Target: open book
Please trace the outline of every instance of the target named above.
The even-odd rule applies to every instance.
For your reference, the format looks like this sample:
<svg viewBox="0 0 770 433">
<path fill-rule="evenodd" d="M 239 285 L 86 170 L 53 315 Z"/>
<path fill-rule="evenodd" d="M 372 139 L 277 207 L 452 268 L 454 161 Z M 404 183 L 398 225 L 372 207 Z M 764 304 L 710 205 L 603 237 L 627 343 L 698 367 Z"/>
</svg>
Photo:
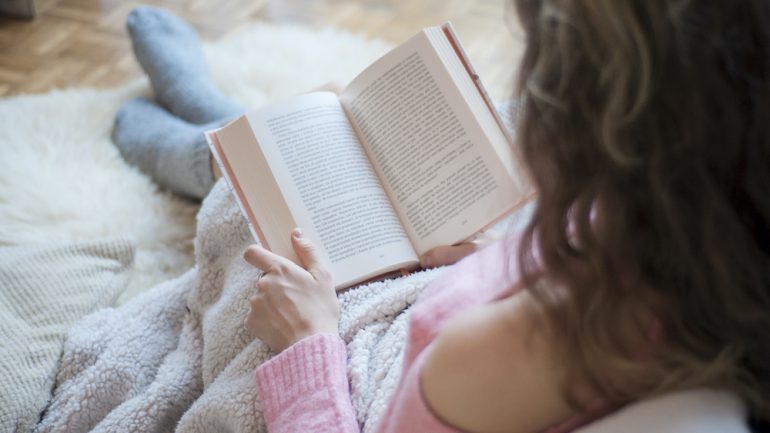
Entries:
<svg viewBox="0 0 770 433">
<path fill-rule="evenodd" d="M 309 92 L 243 115 L 222 128 L 206 133 L 211 149 L 248 220 L 253 235 L 269 250 L 297 262 L 289 234 L 294 227 L 301 227 L 306 237 L 313 241 L 339 289 L 398 270 L 418 267 L 420 255 L 436 246 L 455 244 L 471 237 L 525 202 L 530 190 L 514 157 L 509 137 L 449 24 L 425 29 L 372 64 L 338 95 L 331 92 Z"/>
</svg>

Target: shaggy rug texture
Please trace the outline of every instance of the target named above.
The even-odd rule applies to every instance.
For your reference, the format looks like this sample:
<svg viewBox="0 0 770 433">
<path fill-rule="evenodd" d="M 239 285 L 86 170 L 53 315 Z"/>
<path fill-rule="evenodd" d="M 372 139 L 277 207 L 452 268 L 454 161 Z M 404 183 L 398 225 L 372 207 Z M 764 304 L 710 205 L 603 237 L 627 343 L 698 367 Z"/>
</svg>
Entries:
<svg viewBox="0 0 770 433">
<path fill-rule="evenodd" d="M 143 79 L 112 90 L 74 89 L 39 95 L 28 95 L 0 100 L 0 245 L 43 244 L 54 241 L 77 241 L 129 234 L 137 243 L 136 270 L 128 288 L 119 299 L 120 304 L 159 282 L 180 275 L 193 265 L 193 239 L 195 232 L 195 218 L 199 205 L 160 190 L 143 174 L 123 161 L 109 137 L 115 113 L 122 103 L 135 96 L 151 94 L 147 81 Z M 215 82 L 224 93 L 250 107 L 257 107 L 274 100 L 307 90 L 332 80 L 346 82 L 390 48 L 386 43 L 332 29 L 313 30 L 302 27 L 260 23 L 243 29 L 218 42 L 206 45 L 205 50 Z"/>
</svg>

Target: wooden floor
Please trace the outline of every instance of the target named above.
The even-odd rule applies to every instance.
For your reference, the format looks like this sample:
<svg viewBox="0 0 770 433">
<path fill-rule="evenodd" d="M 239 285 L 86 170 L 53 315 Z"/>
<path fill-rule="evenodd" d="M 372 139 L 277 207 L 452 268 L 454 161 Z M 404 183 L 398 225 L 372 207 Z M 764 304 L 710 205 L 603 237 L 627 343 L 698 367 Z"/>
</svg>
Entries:
<svg viewBox="0 0 770 433">
<path fill-rule="evenodd" d="M 141 3 L 165 7 L 193 24 L 204 39 L 214 40 L 253 21 L 297 22 L 316 27 L 333 26 L 399 43 L 424 27 L 452 20 L 466 49 L 494 97 L 501 97 L 509 93 L 513 75 L 522 40 L 509 0 L 372 0 L 352 1 L 330 0 L 149 0 Z M 23 21 L 0 18 L 0 97 L 43 92 L 56 88 L 77 87 L 111 87 L 139 76 L 141 72 L 133 58 L 124 25 L 127 14 L 140 3 L 126 0 L 59 0 L 32 21 Z"/>
</svg>

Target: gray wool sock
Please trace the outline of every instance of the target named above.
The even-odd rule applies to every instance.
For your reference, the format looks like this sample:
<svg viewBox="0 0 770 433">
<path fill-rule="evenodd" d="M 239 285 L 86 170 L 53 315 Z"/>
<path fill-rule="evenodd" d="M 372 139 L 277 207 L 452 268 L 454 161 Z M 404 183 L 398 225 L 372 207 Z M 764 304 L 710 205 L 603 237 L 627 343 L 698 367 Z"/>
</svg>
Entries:
<svg viewBox="0 0 770 433">
<path fill-rule="evenodd" d="M 213 186 L 214 180 L 210 164 L 210 153 L 203 132 L 219 126 L 221 122 L 204 125 L 194 125 L 175 117 L 159 106 L 143 98 L 136 98 L 122 105 L 116 116 L 112 137 L 123 157 L 129 164 L 137 166 L 161 186 L 179 194 L 198 199 L 205 197 Z"/>
<path fill-rule="evenodd" d="M 142 6 L 132 10 L 127 19 L 127 28 L 130 34 L 135 55 L 150 80 L 157 101 L 175 115 L 191 123 L 202 124 L 226 118 L 231 118 L 244 113 L 245 109 L 219 92 L 214 86 L 210 78 L 204 56 L 196 32 L 191 26 L 165 10 L 156 7 Z"/>
</svg>

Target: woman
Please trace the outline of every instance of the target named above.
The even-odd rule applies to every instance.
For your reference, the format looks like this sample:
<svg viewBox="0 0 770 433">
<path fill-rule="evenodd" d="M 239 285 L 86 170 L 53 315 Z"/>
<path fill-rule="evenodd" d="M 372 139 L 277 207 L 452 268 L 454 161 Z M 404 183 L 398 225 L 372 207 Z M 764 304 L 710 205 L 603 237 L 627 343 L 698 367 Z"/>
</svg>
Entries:
<svg viewBox="0 0 770 433">
<path fill-rule="evenodd" d="M 461 260 L 430 285 L 412 312 L 402 378 L 378 432 L 421 431 L 517 432 L 570 431 L 630 403 L 653 396 L 690 389 L 715 389 L 742 399 L 757 420 L 770 418 L 770 233 L 770 5 L 765 0 L 719 1 L 517 0 L 515 6 L 528 38 L 516 96 L 520 98 L 516 144 L 537 190 L 537 205 L 526 229 Z M 358 431 L 345 374 L 345 347 L 337 332 L 338 308 L 328 272 L 319 265 L 312 245 L 296 229 L 291 236 L 302 267 L 254 245 L 245 252 L 246 260 L 266 272 L 257 282 L 246 325 L 279 355 L 257 369 L 256 376 L 269 431 Z M 439 248 L 423 260 L 443 265 L 473 251 L 473 245 Z M 116 140 L 129 160 L 133 147 L 122 135 L 136 106 L 119 113 Z M 150 76 L 159 99 L 169 108 L 158 88 L 163 82 Z"/>
</svg>

